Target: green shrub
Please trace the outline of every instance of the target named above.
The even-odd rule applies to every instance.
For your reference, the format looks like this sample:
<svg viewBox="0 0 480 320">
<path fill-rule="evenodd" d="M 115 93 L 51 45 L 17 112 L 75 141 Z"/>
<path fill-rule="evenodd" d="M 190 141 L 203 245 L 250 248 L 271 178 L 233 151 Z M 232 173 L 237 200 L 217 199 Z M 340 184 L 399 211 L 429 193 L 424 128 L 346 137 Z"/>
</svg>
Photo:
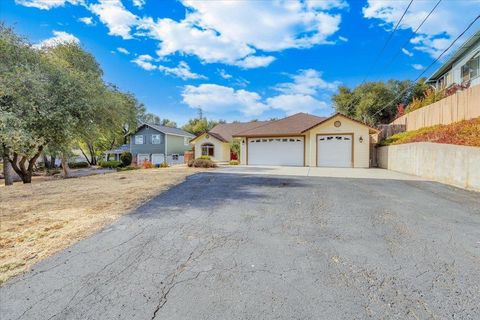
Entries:
<svg viewBox="0 0 480 320">
<path fill-rule="evenodd" d="M 213 168 L 217 167 L 217 164 L 211 160 L 203 159 L 199 158 L 194 160 L 190 163 L 189 161 L 188 166 L 190 167 L 209 168 Z"/>
<path fill-rule="evenodd" d="M 169 167 L 169 164 L 167 162 L 163 162 L 160 164 L 160 168 L 165 168 Z"/>
<path fill-rule="evenodd" d="M 238 165 L 241 163 L 237 160 L 230 160 L 229 164 L 232 165 Z"/>
<path fill-rule="evenodd" d="M 99 163 L 100 167 L 105 168 L 110 168 L 115 169 L 121 166 L 123 162 L 115 160 L 110 160 L 112 161 L 100 161 Z"/>
<path fill-rule="evenodd" d="M 120 155 L 120 159 L 124 167 L 131 165 L 133 157 L 131 153 L 129 152 L 124 152 Z"/>
<path fill-rule="evenodd" d="M 211 160 L 211 157 L 209 156 L 204 155 L 199 158 L 197 159 L 206 160 Z"/>
<path fill-rule="evenodd" d="M 88 162 L 84 161 L 80 162 L 72 162 L 68 163 L 69 168 L 75 169 L 78 168 L 88 168 L 89 166 Z"/>
</svg>

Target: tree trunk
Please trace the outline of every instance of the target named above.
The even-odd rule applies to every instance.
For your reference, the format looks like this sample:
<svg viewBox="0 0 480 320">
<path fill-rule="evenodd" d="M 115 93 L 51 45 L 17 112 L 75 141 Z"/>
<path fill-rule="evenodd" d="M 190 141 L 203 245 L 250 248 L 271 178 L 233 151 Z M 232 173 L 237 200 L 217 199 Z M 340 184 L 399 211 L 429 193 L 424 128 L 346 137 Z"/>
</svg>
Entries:
<svg viewBox="0 0 480 320">
<path fill-rule="evenodd" d="M 69 176 L 70 169 L 68 165 L 68 157 L 64 154 L 62 154 L 62 160 L 61 158 L 62 164 L 62 174 L 63 178 L 68 178 Z"/>
<path fill-rule="evenodd" d="M 79 148 L 81 152 L 85 158 L 88 164 L 91 165 L 92 165 L 91 161 L 90 160 L 86 154 L 83 150 L 83 149 L 79 147 Z"/>
<path fill-rule="evenodd" d="M 91 161 L 90 159 L 91 165 L 97 165 L 97 159 L 96 159 L 94 146 L 90 144 L 87 144 L 89 150 Z"/>
<path fill-rule="evenodd" d="M 38 149 L 36 154 L 29 160 L 24 155 L 18 162 L 18 154 L 16 153 L 13 154 L 13 159 L 8 158 L 8 159 L 14 170 L 20 177 L 24 183 L 31 183 L 34 167 L 36 161 L 41 154 L 43 150 L 43 146 L 40 146 Z M 26 162 L 28 162 L 28 167 L 25 166 Z"/>
<path fill-rule="evenodd" d="M 55 169 L 55 166 L 56 158 L 53 154 L 50 158 L 49 167 L 49 169 Z"/>
<path fill-rule="evenodd" d="M 13 178 L 12 171 L 12 167 L 8 158 L 5 154 L 3 157 L 3 171 L 5 183 L 5 186 L 8 186 L 13 185 Z"/>
<path fill-rule="evenodd" d="M 24 184 L 31 183 L 32 179 L 32 174 L 31 172 L 27 172 L 25 175 L 21 176 L 22 180 Z"/>
<path fill-rule="evenodd" d="M 45 154 L 42 156 L 43 160 L 45 169 L 48 171 L 49 167 L 49 163 L 48 158 Z"/>
</svg>

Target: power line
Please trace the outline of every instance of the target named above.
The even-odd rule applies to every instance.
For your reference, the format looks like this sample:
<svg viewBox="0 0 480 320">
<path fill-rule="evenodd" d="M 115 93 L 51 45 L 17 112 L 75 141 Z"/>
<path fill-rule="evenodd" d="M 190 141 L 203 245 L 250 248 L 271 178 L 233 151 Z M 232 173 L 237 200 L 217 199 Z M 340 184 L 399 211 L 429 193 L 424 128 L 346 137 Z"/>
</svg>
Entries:
<svg viewBox="0 0 480 320">
<path fill-rule="evenodd" d="M 407 91 L 413 87 L 420 78 L 424 75 L 426 71 L 434 65 L 458 40 L 459 39 L 463 36 L 480 17 L 480 15 L 477 15 L 475 19 L 471 22 L 463 32 L 459 35 L 457 37 L 429 66 L 422 71 L 418 77 L 414 80 L 412 85 L 408 87 L 401 92 L 393 99 L 382 108 L 373 114 L 372 116 L 376 115 L 398 99 L 400 97 Z"/>
<path fill-rule="evenodd" d="M 390 41 L 400 25 L 401 22 L 405 16 L 414 0 L 411 0 L 398 21 L 394 29 L 390 34 L 379 53 L 374 60 L 369 69 L 366 76 L 362 82 L 362 84 L 366 81 L 374 67 L 388 45 Z"/>
<path fill-rule="evenodd" d="M 438 6 L 442 1 L 443 0 L 438 0 L 434 7 L 431 10 L 423 20 L 420 24 L 415 30 L 409 38 L 405 41 L 397 52 L 391 60 L 385 65 L 385 69 L 386 68 L 397 58 L 401 51 L 403 47 L 405 47 L 416 34 L 417 32 L 423 25 L 430 16 L 436 9 Z"/>
<path fill-rule="evenodd" d="M 367 72 L 367 74 L 360 84 L 359 86 L 360 86 L 365 83 L 371 72 L 377 61 L 381 56 L 383 52 L 392 38 L 394 34 L 397 30 L 400 25 L 401 21 L 402 21 L 408 11 L 408 10 L 413 2 L 413 0 L 411 0 L 401 16 L 393 30 L 390 34 L 379 53 L 374 60 L 369 69 Z M 355 101 L 355 96 L 354 99 L 347 105 L 347 109 L 348 109 L 352 106 Z"/>
</svg>

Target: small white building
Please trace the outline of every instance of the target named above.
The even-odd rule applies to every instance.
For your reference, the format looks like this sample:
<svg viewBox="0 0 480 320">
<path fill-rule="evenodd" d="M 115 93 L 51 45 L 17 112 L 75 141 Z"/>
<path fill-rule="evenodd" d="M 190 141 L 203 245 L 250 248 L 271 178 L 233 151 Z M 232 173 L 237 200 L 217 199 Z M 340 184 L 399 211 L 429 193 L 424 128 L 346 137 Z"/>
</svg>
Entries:
<svg viewBox="0 0 480 320">
<path fill-rule="evenodd" d="M 477 31 L 474 35 L 461 46 L 457 50 L 433 75 L 429 77 L 426 82 L 430 84 L 436 88 L 436 90 L 443 90 L 455 84 L 466 84 L 469 82 L 471 86 L 480 85 L 480 31 Z"/>
</svg>

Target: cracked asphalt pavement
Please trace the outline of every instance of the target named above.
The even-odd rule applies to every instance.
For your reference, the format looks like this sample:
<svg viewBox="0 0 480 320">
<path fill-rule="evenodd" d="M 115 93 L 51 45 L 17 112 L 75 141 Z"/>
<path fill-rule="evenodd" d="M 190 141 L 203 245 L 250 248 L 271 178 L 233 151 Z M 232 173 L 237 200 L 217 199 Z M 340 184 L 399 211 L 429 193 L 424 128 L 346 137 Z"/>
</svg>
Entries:
<svg viewBox="0 0 480 320">
<path fill-rule="evenodd" d="M 160 195 L 131 214 L 123 217 L 97 234 L 38 264 L 29 272 L 11 280 L 0 289 L 0 319 L 322 319 L 480 319 L 480 195 L 433 182 L 361 179 L 238 175 L 215 173 L 201 173 L 190 177 L 183 183 Z"/>
</svg>

